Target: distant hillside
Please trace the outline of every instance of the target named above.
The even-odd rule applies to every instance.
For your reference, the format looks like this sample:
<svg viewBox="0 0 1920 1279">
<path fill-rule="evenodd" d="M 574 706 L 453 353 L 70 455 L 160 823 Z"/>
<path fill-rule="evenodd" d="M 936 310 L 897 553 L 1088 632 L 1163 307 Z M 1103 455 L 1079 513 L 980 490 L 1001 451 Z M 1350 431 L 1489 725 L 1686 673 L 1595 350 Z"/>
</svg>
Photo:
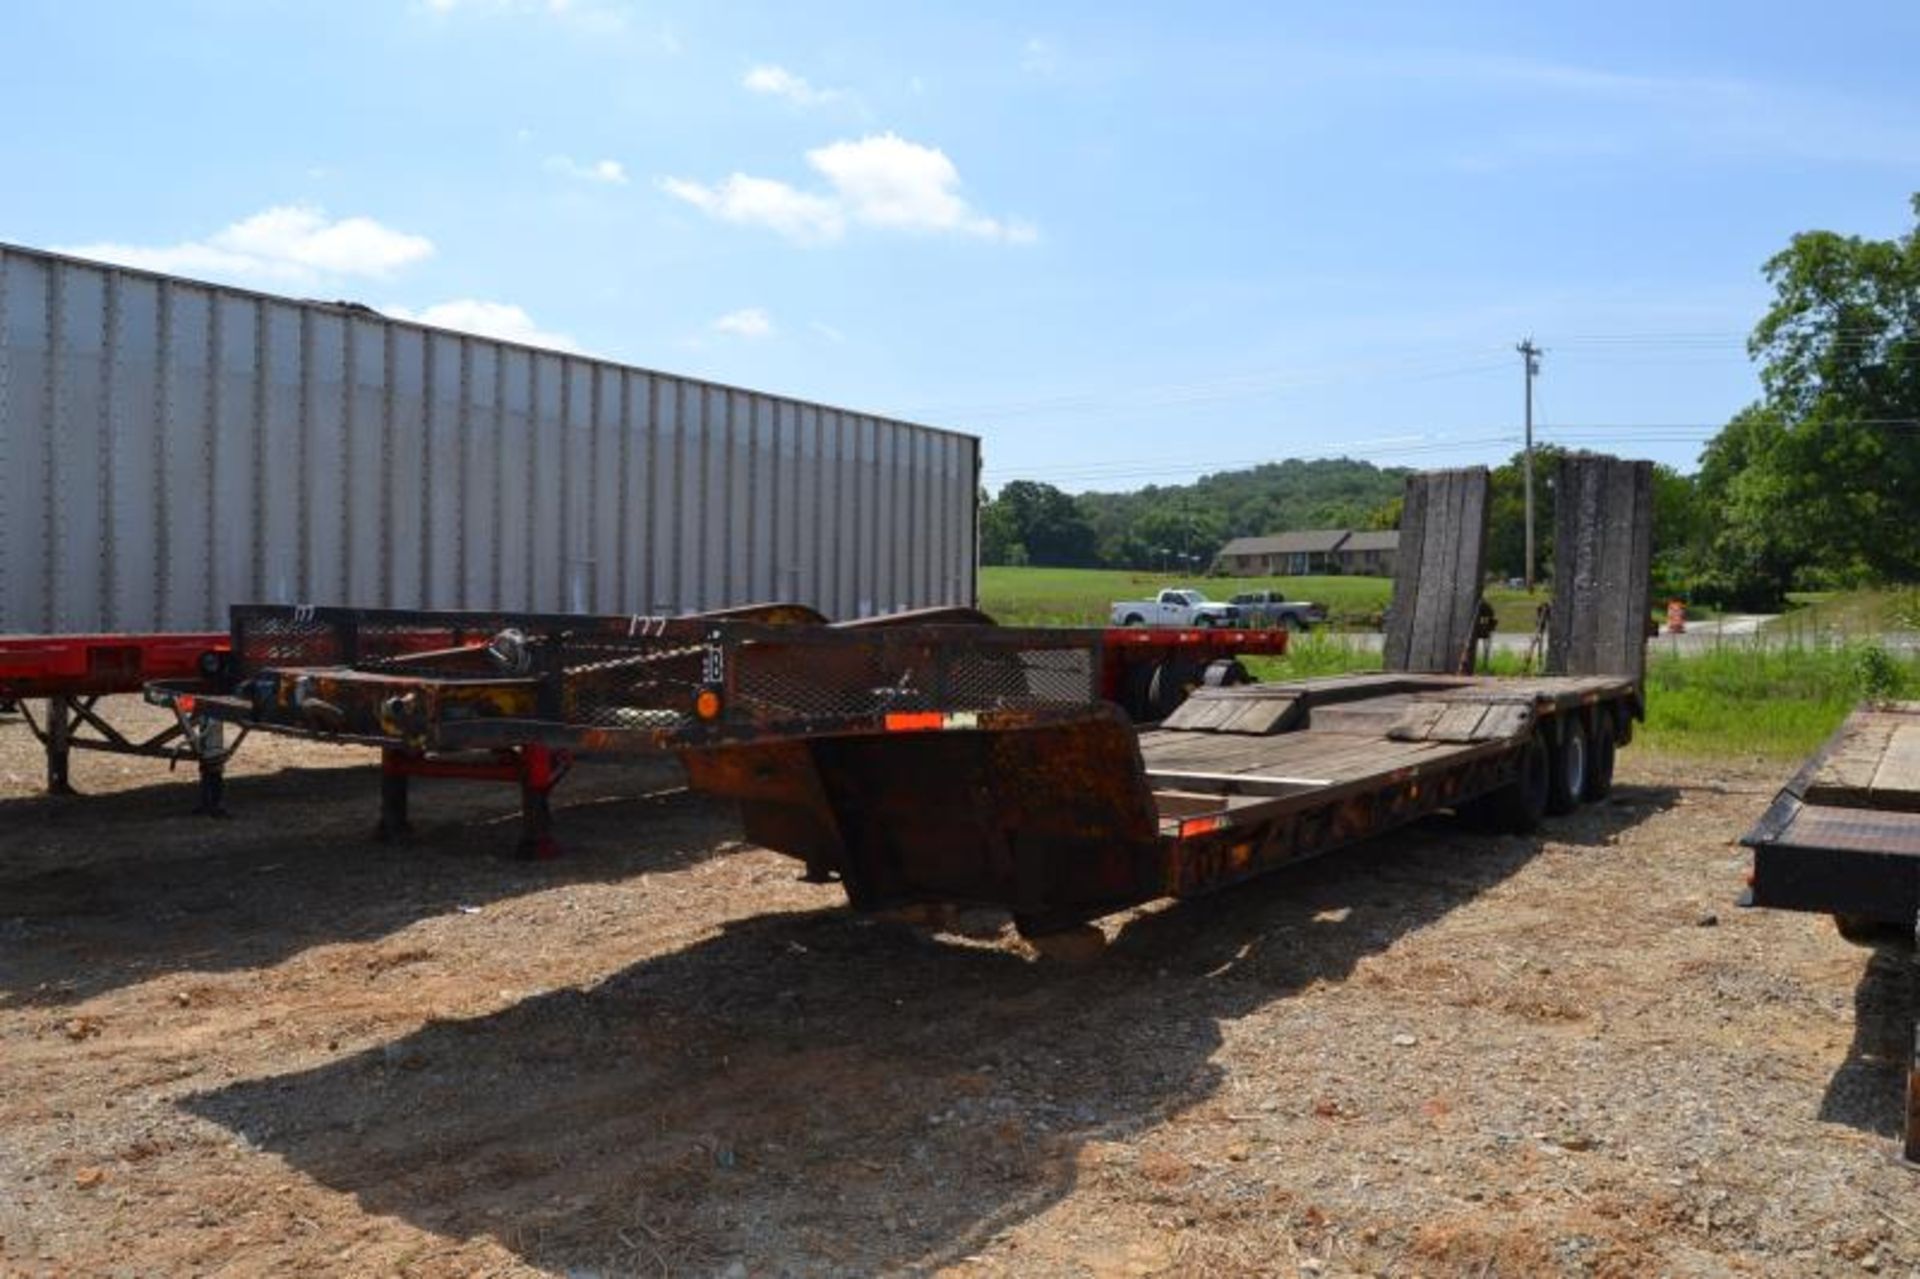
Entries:
<svg viewBox="0 0 1920 1279">
<path fill-rule="evenodd" d="M 1010 482 L 982 511 L 982 559 L 989 564 L 1032 564 L 1080 567 L 1145 568 L 1188 557 L 1186 562 L 1203 566 L 1232 537 L 1318 527 L 1364 527 L 1401 494 L 1408 471 L 1344 459 L 1286 461 L 1204 476 L 1189 485 L 1150 486 L 1130 493 L 1084 493 L 1070 496 L 1052 486 L 1029 481 Z"/>
</svg>

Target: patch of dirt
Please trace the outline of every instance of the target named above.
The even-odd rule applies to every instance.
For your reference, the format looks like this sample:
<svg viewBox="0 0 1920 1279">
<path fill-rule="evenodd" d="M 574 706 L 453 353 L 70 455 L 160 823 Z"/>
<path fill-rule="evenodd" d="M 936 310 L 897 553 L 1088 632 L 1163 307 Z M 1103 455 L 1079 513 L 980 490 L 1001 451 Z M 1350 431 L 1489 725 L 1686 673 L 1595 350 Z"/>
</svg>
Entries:
<svg viewBox="0 0 1920 1279">
<path fill-rule="evenodd" d="M 833 888 L 797 882 L 795 863 L 744 844 L 728 809 L 678 792 L 671 768 L 584 764 L 556 795 L 562 861 L 513 861 L 515 798 L 502 787 L 417 782 L 413 845 L 371 842 L 379 779 L 371 753 L 255 738 L 239 756 L 226 821 L 191 818 L 192 783 L 147 762 L 77 755 L 78 800 L 41 798 L 38 750 L 17 721 L 0 719 L 0 1274 L 703 1275 L 1907 1275 L 1920 1263 L 1915 1180 L 1894 1161 L 1907 1022 L 1906 963 L 1845 945 L 1825 920 L 1735 909 L 1746 858 L 1733 842 L 1763 808 L 1783 773 L 1623 754 L 1617 795 L 1528 839 L 1468 835 L 1439 820 L 1241 889 L 1109 919 L 1106 955 L 1090 965 L 1045 962 L 977 912 L 919 927 L 851 915 Z"/>
</svg>

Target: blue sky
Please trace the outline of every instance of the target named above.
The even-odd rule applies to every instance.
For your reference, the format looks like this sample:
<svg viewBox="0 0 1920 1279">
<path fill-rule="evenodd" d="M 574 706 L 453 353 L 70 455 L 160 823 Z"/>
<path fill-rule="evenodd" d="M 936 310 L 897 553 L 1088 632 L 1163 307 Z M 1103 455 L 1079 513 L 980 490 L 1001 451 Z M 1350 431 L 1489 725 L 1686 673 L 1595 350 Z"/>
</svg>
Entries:
<svg viewBox="0 0 1920 1279">
<path fill-rule="evenodd" d="M 1132 487 L 1285 456 L 1349 455 L 1414 466 L 1501 459 L 1518 446 L 1521 336 L 1548 348 L 1537 390 L 1542 436 L 1690 466 L 1708 433 L 1757 391 L 1743 339 L 1768 299 L 1758 266 L 1797 230 L 1818 226 L 1885 237 L 1905 229 L 1920 176 L 1920 101 L 1911 74 L 1920 7 L 1909 3 L 1312 4 L 646 4 L 604 0 L 397 0 L 323 3 L 12 1 L 6 19 L 9 75 L 0 81 L 0 237 L 558 344 L 625 361 L 927 421 L 984 436 L 989 483 L 1034 476 L 1074 489 Z"/>
</svg>

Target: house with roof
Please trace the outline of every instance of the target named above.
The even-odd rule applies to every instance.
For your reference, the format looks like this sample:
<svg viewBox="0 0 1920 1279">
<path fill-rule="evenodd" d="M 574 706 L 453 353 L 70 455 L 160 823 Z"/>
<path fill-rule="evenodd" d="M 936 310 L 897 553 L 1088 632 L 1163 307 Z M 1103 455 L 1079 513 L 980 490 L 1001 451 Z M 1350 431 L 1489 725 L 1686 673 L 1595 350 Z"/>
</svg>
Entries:
<svg viewBox="0 0 1920 1279">
<path fill-rule="evenodd" d="M 1391 576 L 1395 568 L 1399 536 L 1397 531 L 1331 529 L 1296 531 L 1263 536 L 1235 538 L 1216 556 L 1215 570 L 1235 577 L 1328 574 L 1355 574 Z"/>
<path fill-rule="evenodd" d="M 1348 574 L 1390 577 L 1395 574 L 1400 535 L 1398 530 L 1359 530 L 1351 533 L 1335 552 L 1340 572 Z"/>
</svg>

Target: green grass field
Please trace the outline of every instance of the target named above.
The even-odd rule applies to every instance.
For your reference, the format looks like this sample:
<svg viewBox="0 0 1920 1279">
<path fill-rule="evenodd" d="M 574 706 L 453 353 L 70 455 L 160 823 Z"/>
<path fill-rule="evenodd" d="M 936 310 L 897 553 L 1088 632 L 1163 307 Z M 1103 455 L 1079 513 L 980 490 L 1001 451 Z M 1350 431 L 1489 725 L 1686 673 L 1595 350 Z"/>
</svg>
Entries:
<svg viewBox="0 0 1920 1279">
<path fill-rule="evenodd" d="M 981 607 L 1003 623 L 1017 625 L 1103 625 L 1108 621 L 1113 601 L 1150 598 L 1166 586 L 1194 587 L 1221 601 L 1238 592 L 1271 589 L 1327 607 L 1332 630 L 1376 629 L 1392 594 L 1388 577 L 1324 576 L 1244 578 L 1200 578 L 1117 570 L 987 567 L 981 569 Z M 1497 628 L 1504 631 L 1532 631 L 1537 602 L 1546 598 L 1544 590 L 1537 597 L 1499 587 L 1489 589 L 1486 596 L 1496 611 Z"/>
<path fill-rule="evenodd" d="M 1647 717 L 1637 740 L 1652 750 L 1681 755 L 1795 760 L 1812 753 L 1862 699 L 1920 697 L 1920 659 L 1896 657 L 1869 643 L 1811 644 L 1769 648 L 1733 642 L 1712 649 L 1683 655 L 1662 655 L 1648 664 Z M 1380 653 L 1362 650 L 1337 633 L 1296 637 L 1286 658 L 1251 658 L 1246 662 L 1258 680 L 1279 680 L 1380 669 Z M 1496 653 L 1492 674 L 1524 674 L 1519 656 Z"/>
</svg>

